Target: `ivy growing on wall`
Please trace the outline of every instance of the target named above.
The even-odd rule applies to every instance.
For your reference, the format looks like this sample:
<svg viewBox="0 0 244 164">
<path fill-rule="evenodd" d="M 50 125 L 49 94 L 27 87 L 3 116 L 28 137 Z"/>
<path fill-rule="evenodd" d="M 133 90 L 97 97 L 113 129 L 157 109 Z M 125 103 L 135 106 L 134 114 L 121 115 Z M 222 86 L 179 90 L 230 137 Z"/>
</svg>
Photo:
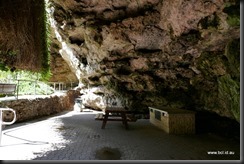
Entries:
<svg viewBox="0 0 244 164">
<path fill-rule="evenodd" d="M 50 69 L 50 54 L 49 49 L 50 45 L 49 36 L 50 27 L 48 21 L 46 11 L 46 4 L 45 0 L 0 0 L 0 53 L 0 70 L 7 70 L 12 68 L 16 68 L 18 70 L 26 70 L 34 72 L 38 72 L 42 74 L 42 78 L 46 80 L 51 76 Z"/>
<path fill-rule="evenodd" d="M 46 10 L 46 5 L 45 0 L 41 8 L 42 16 L 43 17 L 42 19 L 43 21 L 41 22 L 42 30 L 41 34 L 42 36 L 42 54 L 43 54 L 42 59 L 42 68 L 41 72 L 42 76 L 42 79 L 47 80 L 49 79 L 51 75 L 50 68 L 50 43 L 51 45 L 50 36 L 50 24 L 48 20 L 48 16 Z"/>
</svg>

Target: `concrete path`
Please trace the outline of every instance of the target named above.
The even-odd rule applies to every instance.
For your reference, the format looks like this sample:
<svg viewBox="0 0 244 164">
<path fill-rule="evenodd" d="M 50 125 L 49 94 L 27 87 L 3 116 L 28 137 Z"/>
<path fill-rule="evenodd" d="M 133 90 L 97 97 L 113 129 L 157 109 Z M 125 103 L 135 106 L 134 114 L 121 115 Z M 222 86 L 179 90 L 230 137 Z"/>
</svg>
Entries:
<svg viewBox="0 0 244 164">
<path fill-rule="evenodd" d="M 150 123 L 148 119 L 140 119 L 135 122 L 129 122 L 129 128 L 127 131 L 121 122 L 107 122 L 105 129 L 101 129 L 102 122 L 94 119 L 97 112 L 93 111 L 79 112 L 72 111 L 44 119 L 15 124 L 4 128 L 2 135 L 2 139 L 0 149 L 0 160 L 80 160 L 85 161 L 114 160 L 123 160 L 138 161 L 143 160 L 164 161 L 171 160 L 176 162 L 179 160 L 226 160 L 230 160 L 230 162 L 236 162 L 241 161 L 240 152 L 240 143 L 235 140 L 222 137 L 212 134 L 180 135 L 171 135 L 167 134 Z"/>
</svg>

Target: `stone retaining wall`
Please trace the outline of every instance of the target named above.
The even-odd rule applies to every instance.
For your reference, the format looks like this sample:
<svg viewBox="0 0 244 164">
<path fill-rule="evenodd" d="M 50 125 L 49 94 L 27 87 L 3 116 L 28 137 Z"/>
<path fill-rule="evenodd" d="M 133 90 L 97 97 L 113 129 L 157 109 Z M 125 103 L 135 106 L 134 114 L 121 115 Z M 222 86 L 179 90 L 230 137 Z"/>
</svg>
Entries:
<svg viewBox="0 0 244 164">
<path fill-rule="evenodd" d="M 14 109 L 16 112 L 16 122 L 21 122 L 31 120 L 58 113 L 65 111 L 73 110 L 73 107 L 75 102 L 75 98 L 77 98 L 80 94 L 80 92 L 75 90 L 69 90 L 69 91 L 61 95 L 54 95 L 49 97 L 32 99 L 23 99 L 4 101 L 0 102 L 0 107 L 8 107 Z M 4 112 L 3 116 L 3 120 L 6 121 L 11 121 L 13 117 L 13 116 L 12 112 Z"/>
</svg>

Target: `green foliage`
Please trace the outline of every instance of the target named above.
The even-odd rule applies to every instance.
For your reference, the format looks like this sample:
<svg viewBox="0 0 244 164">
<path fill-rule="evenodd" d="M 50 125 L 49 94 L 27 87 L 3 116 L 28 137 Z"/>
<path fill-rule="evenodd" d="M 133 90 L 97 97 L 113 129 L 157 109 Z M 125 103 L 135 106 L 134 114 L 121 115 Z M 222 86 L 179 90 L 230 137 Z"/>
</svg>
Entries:
<svg viewBox="0 0 244 164">
<path fill-rule="evenodd" d="M 225 51 L 225 56 L 227 57 L 228 61 L 228 65 L 229 71 L 232 77 L 236 78 L 239 82 L 240 76 L 240 39 L 234 39 L 236 40 L 231 40 L 227 45 Z"/>
<path fill-rule="evenodd" d="M 8 64 L 9 63 L 13 63 L 16 57 L 17 53 L 18 52 L 13 51 L 9 51 L 5 52 L 7 51 L 1 51 L 0 49 L 0 70 L 4 71 L 8 71 L 9 69 Z M 8 63 L 6 63 L 7 61 Z"/>
<path fill-rule="evenodd" d="M 8 68 L 4 63 L 0 61 L 0 70 L 5 71 L 9 70 L 8 69 Z"/>
<path fill-rule="evenodd" d="M 44 82 L 39 80 L 42 78 L 40 73 L 36 73 L 25 71 L 21 71 L 11 72 L 10 70 L 8 71 L 0 71 L 0 82 L 7 83 L 13 83 L 18 84 L 18 90 L 19 95 L 29 95 L 38 94 L 36 95 L 50 94 L 54 93 L 54 89 Z"/>
<path fill-rule="evenodd" d="M 46 94 L 48 95 L 54 93 L 54 89 L 52 88 L 48 85 L 43 82 L 39 81 L 35 81 L 31 80 L 33 81 L 20 81 L 18 87 L 19 96 L 20 95 L 46 95 Z"/>
<path fill-rule="evenodd" d="M 2 32 L 0 36 L 0 70 L 7 71 L 7 67 L 15 67 L 19 69 L 28 70 L 33 71 L 40 72 L 43 80 L 47 80 L 51 77 L 50 68 L 50 25 L 46 9 L 46 0 L 27 0 L 25 1 L 18 1 L 14 2 L 15 5 L 10 4 L 13 2 L 7 1 L 1 5 L 7 10 L 0 10 L 0 17 L 1 21 L 0 26 L 0 31 Z M 18 8 L 13 7 L 18 5 Z"/>
<path fill-rule="evenodd" d="M 223 11 L 228 14 L 227 21 L 227 23 L 231 26 L 240 26 L 240 2 L 239 4 L 233 5 L 227 5 L 227 7 L 225 7 Z"/>
<path fill-rule="evenodd" d="M 42 60 L 42 68 L 41 72 L 42 78 L 43 80 L 47 80 L 51 77 L 50 64 L 50 47 L 51 43 L 50 36 L 50 27 L 51 29 L 50 22 L 48 20 L 48 15 L 46 9 L 46 8 L 48 4 L 44 1 L 41 9 L 43 10 L 40 12 L 44 13 L 41 15 L 44 17 L 40 20 L 43 20 L 42 24 L 41 22 L 42 30 L 42 35 L 41 33 L 42 39 L 42 49 L 43 53 Z"/>
<path fill-rule="evenodd" d="M 201 56 L 198 60 L 197 65 L 197 69 L 200 70 L 206 80 L 215 81 L 214 79 L 220 75 L 222 75 L 226 70 L 226 65 L 222 64 L 224 63 L 223 54 L 225 52 L 219 51 L 204 51 L 206 52 L 202 52 Z"/>
<path fill-rule="evenodd" d="M 6 82 L 10 82 L 20 80 L 36 80 L 40 81 L 41 80 L 41 76 L 40 73 L 33 72 L 27 71 L 18 71 L 12 72 L 9 70 L 7 71 L 0 71 L 0 81 Z"/>
<path fill-rule="evenodd" d="M 230 110 L 238 122 L 240 122 L 240 84 L 238 81 L 234 81 L 231 77 L 231 76 L 227 74 L 227 75 L 218 78 L 218 94 L 219 98 L 221 101 L 222 108 L 226 108 Z"/>
<path fill-rule="evenodd" d="M 240 26 L 240 17 L 238 16 L 228 16 L 227 19 L 227 23 L 231 26 Z"/>
</svg>

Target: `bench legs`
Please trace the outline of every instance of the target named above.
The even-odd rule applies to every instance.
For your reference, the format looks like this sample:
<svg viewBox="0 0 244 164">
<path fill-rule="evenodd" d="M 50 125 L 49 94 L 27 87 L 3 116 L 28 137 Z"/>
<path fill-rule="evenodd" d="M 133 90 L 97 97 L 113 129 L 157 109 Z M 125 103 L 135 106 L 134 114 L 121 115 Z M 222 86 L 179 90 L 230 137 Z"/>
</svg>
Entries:
<svg viewBox="0 0 244 164">
<path fill-rule="evenodd" d="M 128 125 L 126 115 L 127 114 L 123 113 L 121 115 L 123 121 L 123 125 L 124 124 L 126 129 L 128 129 Z"/>
<path fill-rule="evenodd" d="M 127 130 L 128 128 L 128 124 L 126 116 L 126 113 L 124 112 L 122 112 L 120 116 L 121 116 L 123 125 L 124 125 Z M 105 112 L 105 114 L 102 125 L 102 129 L 105 129 L 106 124 L 108 120 L 109 114 L 109 112 Z"/>
<path fill-rule="evenodd" d="M 102 129 L 104 129 L 105 128 L 108 117 L 109 113 L 107 112 L 106 112 L 103 120 Z"/>
</svg>

